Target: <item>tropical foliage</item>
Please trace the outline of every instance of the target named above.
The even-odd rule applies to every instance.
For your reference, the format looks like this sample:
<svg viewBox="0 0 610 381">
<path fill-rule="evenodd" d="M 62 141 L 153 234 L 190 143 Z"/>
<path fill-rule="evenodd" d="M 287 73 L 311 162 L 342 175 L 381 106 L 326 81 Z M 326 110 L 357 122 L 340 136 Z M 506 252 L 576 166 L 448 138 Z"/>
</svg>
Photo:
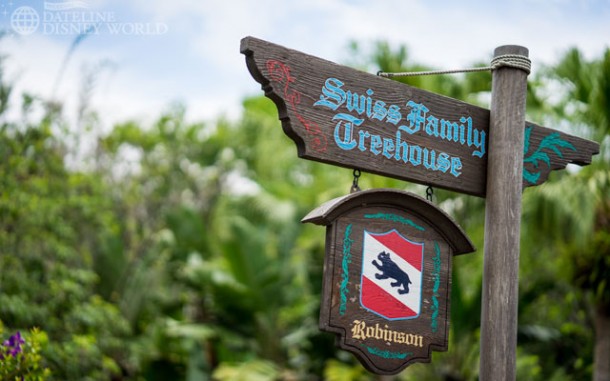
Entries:
<svg viewBox="0 0 610 381">
<path fill-rule="evenodd" d="M 324 229 L 300 224 L 300 219 L 314 207 L 351 189 L 352 171 L 297 159 L 294 144 L 282 133 L 273 103 L 264 97 L 246 98 L 241 116 L 236 121 L 223 118 L 203 123 L 188 121 L 184 107 L 173 104 L 151 124 L 128 120 L 102 135 L 95 112 L 84 103 L 75 126 L 65 119 L 61 104 L 27 94 L 15 94 L 9 80 L 0 75 L 0 341 L 0 376 L 2 380 L 133 380 L 374 380 L 350 355 L 335 348 L 333 336 L 317 330 L 324 249 Z M 530 78 L 528 109 L 534 121 L 569 129 L 575 134 L 603 142 L 600 156 L 586 169 L 556 173 L 545 185 L 525 191 L 520 277 L 518 379 L 541 380 L 608 379 L 610 372 L 610 159 L 610 51 L 589 62 L 574 48 L 557 64 Z M 478 372 L 482 251 L 457 258 L 454 262 L 449 352 L 434 354 L 432 364 L 414 364 L 395 379 L 408 380 L 477 380 Z M 415 77 L 408 80 L 413 85 L 474 103 L 488 99 L 491 75 L 481 73 L 464 76 Z M 483 247 L 484 199 L 436 190 L 434 201 L 456 218 L 479 249 Z M 407 49 L 380 42 L 369 52 L 354 42 L 351 46 L 355 65 L 370 70 L 401 71 L 427 68 L 410 61 Z M 425 188 L 364 173 L 360 181 L 361 188 L 388 187 L 407 189 L 423 194 Z"/>
</svg>

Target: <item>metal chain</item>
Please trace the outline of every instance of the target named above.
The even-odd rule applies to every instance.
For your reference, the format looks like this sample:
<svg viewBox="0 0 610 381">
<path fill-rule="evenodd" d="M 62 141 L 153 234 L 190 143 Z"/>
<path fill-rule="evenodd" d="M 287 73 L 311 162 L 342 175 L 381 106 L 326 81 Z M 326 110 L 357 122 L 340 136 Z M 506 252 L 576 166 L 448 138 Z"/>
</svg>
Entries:
<svg viewBox="0 0 610 381">
<path fill-rule="evenodd" d="M 361 175 L 361 171 L 358 169 L 354 169 L 353 172 L 353 182 L 350 191 L 350 193 L 354 193 L 359 191 L 361 190 L 358 184 L 358 181 Z"/>
</svg>

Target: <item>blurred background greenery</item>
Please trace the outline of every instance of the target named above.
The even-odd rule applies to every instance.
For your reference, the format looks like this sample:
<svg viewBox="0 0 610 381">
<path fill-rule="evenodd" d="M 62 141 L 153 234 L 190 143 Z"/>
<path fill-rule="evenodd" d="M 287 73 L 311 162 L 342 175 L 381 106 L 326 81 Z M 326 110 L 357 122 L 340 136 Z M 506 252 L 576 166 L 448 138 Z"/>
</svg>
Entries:
<svg viewBox="0 0 610 381">
<path fill-rule="evenodd" d="M 13 92 L 14 80 L 0 69 L 0 342 L 20 331 L 26 340 L 33 340 L 41 356 L 35 361 L 52 372 L 39 379 L 68 380 L 372 380 L 382 379 L 365 371 L 351 355 L 335 348 L 333 335 L 317 330 L 324 249 L 324 228 L 302 225 L 300 219 L 319 204 L 350 191 L 352 171 L 297 159 L 295 145 L 283 134 L 274 104 L 263 96 L 244 99 L 242 115 L 236 120 L 219 117 L 212 122 L 190 123 L 181 104 L 169 105 L 150 125 L 128 120 L 115 126 L 109 133 L 100 133 L 99 117 L 87 102 L 94 75 L 84 76 L 77 122 L 68 122 L 63 105 L 35 94 Z M 590 60 L 572 48 L 555 64 L 529 75 L 527 119 L 602 143 L 600 153 L 589 167 L 554 172 L 546 184 L 524 191 L 519 294 L 518 380 L 551 380 L 610 380 L 610 50 Z M 391 380 L 478 380 L 478 372 L 484 206 L 484 199 L 437 190 L 434 200 L 462 226 L 479 250 L 454 260 L 449 351 L 434 354 L 431 364 L 414 364 Z M 406 80 L 410 85 L 488 107 L 491 78 L 489 72 L 464 75 L 415 77 Z M 407 48 L 379 41 L 367 52 L 355 41 L 350 46 L 350 65 L 369 72 L 422 70 L 428 66 L 410 60 Z M 424 187 L 364 173 L 360 180 L 361 188 L 392 187 L 425 195 Z"/>
</svg>

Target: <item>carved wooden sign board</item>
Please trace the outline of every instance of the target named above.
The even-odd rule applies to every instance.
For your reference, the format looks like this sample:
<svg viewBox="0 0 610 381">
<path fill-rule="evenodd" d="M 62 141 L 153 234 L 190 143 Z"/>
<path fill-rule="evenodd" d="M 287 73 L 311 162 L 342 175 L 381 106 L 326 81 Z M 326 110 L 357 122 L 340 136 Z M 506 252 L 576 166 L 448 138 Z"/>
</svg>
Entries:
<svg viewBox="0 0 610 381">
<path fill-rule="evenodd" d="M 322 330 L 337 334 L 340 347 L 355 354 L 367 369 L 378 374 L 395 374 L 413 362 L 430 362 L 432 350 L 447 351 L 451 281 L 451 263 L 453 255 L 475 251 L 474 247 L 459 227 L 442 211 L 424 199 L 406 192 L 385 189 L 358 192 L 330 201 L 308 214 L 302 221 L 327 226 L 326 249 L 322 303 L 319 323 Z"/>
<path fill-rule="evenodd" d="M 250 73 L 277 107 L 284 132 L 295 142 L 299 157 L 483 197 L 486 193 L 490 110 L 343 66 L 251 37 L 245 37 L 240 44 Z M 474 251 L 472 244 L 462 231 L 444 212 L 425 200 L 405 192 L 384 189 L 359 192 L 330 201 L 310 213 L 303 221 L 327 226 L 323 292 L 320 321 L 320 329 L 337 334 L 340 347 L 355 354 L 368 369 L 378 374 L 395 374 L 413 362 L 429 362 L 432 350 L 445 351 L 448 343 L 452 256 Z M 525 121 L 523 156 L 514 159 L 523 161 L 523 187 L 541 184 L 547 179 L 550 171 L 563 168 L 569 163 L 586 165 L 599 150 L 599 144 Z"/>
<path fill-rule="evenodd" d="M 337 64 L 252 37 L 247 37 L 241 40 L 241 51 L 246 57 L 247 66 L 254 79 L 261 84 L 266 96 L 273 100 L 277 106 L 284 131 L 296 144 L 299 157 L 304 158 L 483 197 L 486 193 L 487 147 L 489 132 L 489 110 L 447 97 L 415 88 L 404 84 Z M 599 144 L 526 121 L 523 181 L 523 187 L 541 184 L 546 180 L 550 171 L 563 168 L 569 163 L 589 164 L 592 155 L 599 152 Z"/>
</svg>

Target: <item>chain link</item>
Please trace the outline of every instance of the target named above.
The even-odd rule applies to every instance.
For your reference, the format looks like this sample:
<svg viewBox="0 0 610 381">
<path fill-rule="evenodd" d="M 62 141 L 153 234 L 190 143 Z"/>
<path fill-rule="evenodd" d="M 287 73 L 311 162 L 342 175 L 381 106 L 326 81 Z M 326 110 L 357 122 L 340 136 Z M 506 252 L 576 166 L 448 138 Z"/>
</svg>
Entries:
<svg viewBox="0 0 610 381">
<path fill-rule="evenodd" d="M 357 192 L 361 190 L 358 184 L 358 181 L 361 175 L 361 171 L 358 169 L 354 169 L 353 172 L 353 182 L 351 187 L 350 192 L 353 193 Z"/>
<path fill-rule="evenodd" d="M 427 201 L 432 202 L 433 202 L 433 197 L 434 191 L 432 187 L 430 186 L 428 186 L 426 190 L 426 197 Z"/>
</svg>

